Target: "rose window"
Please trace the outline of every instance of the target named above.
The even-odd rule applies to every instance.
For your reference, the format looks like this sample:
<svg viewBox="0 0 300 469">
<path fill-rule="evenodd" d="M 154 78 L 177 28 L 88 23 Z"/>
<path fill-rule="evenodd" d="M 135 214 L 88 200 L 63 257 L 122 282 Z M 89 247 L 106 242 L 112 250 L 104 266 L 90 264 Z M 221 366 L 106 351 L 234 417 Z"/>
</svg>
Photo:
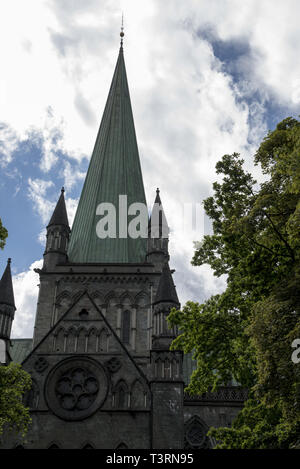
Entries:
<svg viewBox="0 0 300 469">
<path fill-rule="evenodd" d="M 96 377 L 88 370 L 81 368 L 74 368 L 65 373 L 58 381 L 55 389 L 57 398 L 58 398 L 63 409 L 68 410 L 83 410 L 87 409 L 92 405 L 96 398 L 99 390 L 99 383 Z"/>
<path fill-rule="evenodd" d="M 81 420 L 88 417 L 99 409 L 104 402 L 106 398 L 108 390 L 108 379 L 106 373 L 101 364 L 94 360 L 89 358 L 79 358 L 72 357 L 61 362 L 52 369 L 47 379 L 46 386 L 46 399 L 50 409 L 59 417 L 65 420 Z"/>
</svg>

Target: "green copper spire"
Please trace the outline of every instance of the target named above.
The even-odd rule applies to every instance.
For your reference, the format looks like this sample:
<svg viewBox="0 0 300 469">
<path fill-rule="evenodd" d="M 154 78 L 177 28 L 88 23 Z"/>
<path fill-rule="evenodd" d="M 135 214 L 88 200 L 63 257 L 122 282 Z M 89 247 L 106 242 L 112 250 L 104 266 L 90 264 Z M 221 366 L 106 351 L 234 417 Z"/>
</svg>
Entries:
<svg viewBox="0 0 300 469">
<path fill-rule="evenodd" d="M 127 206 L 135 202 L 146 203 L 135 130 L 122 47 L 122 41 L 110 90 L 89 166 L 73 225 L 68 252 L 69 261 L 79 263 L 137 263 L 145 261 L 146 251 L 146 238 L 119 238 L 118 220 L 119 206 L 119 195 L 127 195 Z M 116 209 L 117 223 L 116 238 L 109 238 L 101 239 L 97 236 L 96 229 L 97 224 L 101 217 L 95 213 L 99 203 L 112 203 Z"/>
</svg>

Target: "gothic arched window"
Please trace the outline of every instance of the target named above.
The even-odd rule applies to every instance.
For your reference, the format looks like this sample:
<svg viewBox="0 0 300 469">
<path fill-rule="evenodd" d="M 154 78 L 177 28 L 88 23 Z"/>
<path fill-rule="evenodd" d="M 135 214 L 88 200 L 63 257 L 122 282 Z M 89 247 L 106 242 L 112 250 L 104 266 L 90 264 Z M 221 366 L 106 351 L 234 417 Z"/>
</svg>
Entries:
<svg viewBox="0 0 300 469">
<path fill-rule="evenodd" d="M 124 409 L 128 408 L 129 398 L 129 390 L 127 385 L 124 381 L 120 381 L 116 386 L 113 392 L 114 400 L 114 406 L 119 409 Z"/>
<path fill-rule="evenodd" d="M 130 311 L 127 310 L 123 312 L 122 319 L 122 340 L 124 344 L 130 344 L 130 340 L 131 320 L 131 315 Z"/>
<path fill-rule="evenodd" d="M 184 441 L 185 439 L 184 448 L 187 449 L 211 449 L 211 441 L 207 435 L 208 429 L 207 425 L 197 416 L 194 416 L 186 423 L 185 428 L 185 436 Z"/>
</svg>

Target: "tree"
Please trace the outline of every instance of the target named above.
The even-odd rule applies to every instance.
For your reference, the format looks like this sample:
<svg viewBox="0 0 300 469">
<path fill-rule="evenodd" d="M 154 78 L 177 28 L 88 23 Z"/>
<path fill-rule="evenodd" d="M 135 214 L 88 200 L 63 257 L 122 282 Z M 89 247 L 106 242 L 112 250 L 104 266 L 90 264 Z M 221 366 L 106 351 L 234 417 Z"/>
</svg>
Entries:
<svg viewBox="0 0 300 469">
<path fill-rule="evenodd" d="M 32 384 L 30 375 L 22 369 L 20 365 L 15 363 L 11 363 L 7 366 L 0 366 L 0 437 L 4 430 L 7 431 L 11 430 L 15 431 L 23 436 L 25 435 L 31 421 L 28 408 L 24 406 L 22 400 L 25 392 L 30 390 Z"/>
<path fill-rule="evenodd" d="M 226 447 L 264 447 L 268 444 L 273 447 L 283 447 L 295 445 L 295 431 L 300 429 L 300 366 L 291 361 L 293 339 L 300 338 L 300 147 L 300 121 L 289 117 L 277 125 L 276 129 L 264 139 L 254 157 L 255 164 L 260 165 L 265 181 L 259 185 L 243 167 L 244 162 L 239 154 L 225 155 L 216 165 L 217 174 L 223 174 L 223 183 L 213 183 L 214 195 L 204 201 L 205 211 L 212 221 L 213 234 L 204 236 L 203 240 L 196 244 L 192 265 L 210 264 L 215 276 L 227 275 L 227 288 L 222 294 L 213 296 L 202 304 L 188 302 L 181 311 L 173 310 L 169 317 L 170 324 L 178 325 L 182 333 L 171 346 L 189 352 L 194 351 L 198 369 L 193 373 L 188 392 L 201 393 L 225 383 L 233 377 L 243 386 L 249 387 L 250 399 L 231 429 L 214 430 L 212 434 Z"/>
<path fill-rule="evenodd" d="M 5 245 L 5 241 L 7 237 L 8 234 L 6 229 L 2 224 L 1 217 L 0 219 L 0 248 L 3 249 Z"/>
</svg>

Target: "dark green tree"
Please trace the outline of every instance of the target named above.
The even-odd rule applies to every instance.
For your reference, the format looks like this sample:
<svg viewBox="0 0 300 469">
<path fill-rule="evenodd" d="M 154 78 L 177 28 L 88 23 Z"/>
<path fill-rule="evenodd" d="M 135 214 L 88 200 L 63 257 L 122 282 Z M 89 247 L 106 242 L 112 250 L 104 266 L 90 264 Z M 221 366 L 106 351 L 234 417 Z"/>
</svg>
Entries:
<svg viewBox="0 0 300 469">
<path fill-rule="evenodd" d="M 203 240 L 195 244 L 195 253 L 191 264 L 196 265 L 209 264 L 216 276 L 227 275 L 227 288 L 223 293 L 212 297 L 203 304 L 188 302 L 181 311 L 172 311 L 169 317 L 170 322 L 179 326 L 182 333 L 173 343 L 173 348 L 179 348 L 187 352 L 193 351 L 197 362 L 197 370 L 193 373 L 188 392 L 201 393 L 225 383 L 233 377 L 243 386 L 249 387 L 250 399 L 231 429 L 214 430 L 212 433 L 222 447 L 287 447 L 297 444 L 300 416 L 300 367 L 291 360 L 293 340 L 300 336 L 300 121 L 288 117 L 277 125 L 276 129 L 268 134 L 261 144 L 255 156 L 255 164 L 260 166 L 265 180 L 260 185 L 245 171 L 239 154 L 225 155 L 216 166 L 216 172 L 223 175 L 222 183 L 213 183 L 214 195 L 204 201 L 205 211 L 212 221 L 213 234 L 204 236 Z"/>
<path fill-rule="evenodd" d="M 0 366 L 0 437 L 3 432 L 12 431 L 19 433 L 23 436 L 25 435 L 31 422 L 28 408 L 23 405 L 23 398 L 25 393 L 30 390 L 32 384 L 30 375 L 22 369 L 19 364 L 11 363 L 7 366 Z"/>
<path fill-rule="evenodd" d="M 2 225 L 2 221 L 0 217 L 0 248 L 3 249 L 5 245 L 5 241 L 7 237 L 8 234 L 6 228 Z"/>
</svg>

